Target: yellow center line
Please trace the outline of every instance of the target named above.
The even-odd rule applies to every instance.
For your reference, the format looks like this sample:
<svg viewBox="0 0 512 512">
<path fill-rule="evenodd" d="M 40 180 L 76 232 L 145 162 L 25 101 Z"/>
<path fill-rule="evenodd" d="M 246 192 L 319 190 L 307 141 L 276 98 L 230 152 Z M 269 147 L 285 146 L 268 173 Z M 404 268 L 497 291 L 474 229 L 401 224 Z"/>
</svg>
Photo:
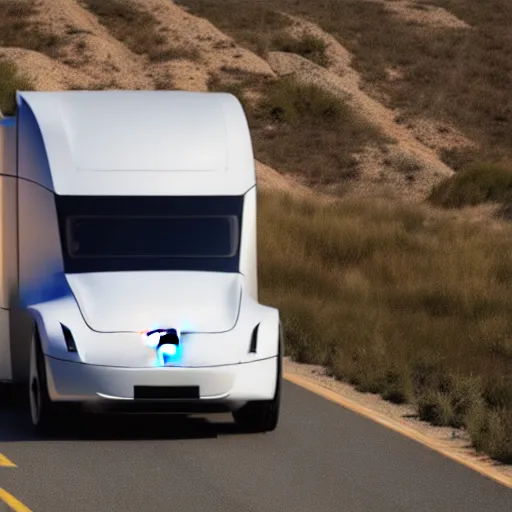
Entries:
<svg viewBox="0 0 512 512">
<path fill-rule="evenodd" d="M 17 467 L 14 463 L 7 458 L 7 457 L 0 453 L 0 467 Z"/>
<path fill-rule="evenodd" d="M 442 443 L 420 433 L 407 425 L 387 417 L 338 394 L 338 393 L 312 381 L 306 377 L 285 372 L 284 378 L 288 381 L 356 413 L 421 444 L 442 455 L 496 482 L 509 488 L 512 488 L 512 478 L 505 475 L 493 468 L 474 459 L 470 456 L 463 455 L 448 447 Z"/>
<path fill-rule="evenodd" d="M 0 488 L 0 500 L 7 504 L 13 511 L 18 512 L 32 512 L 31 510 L 13 496 L 4 489 Z"/>
</svg>

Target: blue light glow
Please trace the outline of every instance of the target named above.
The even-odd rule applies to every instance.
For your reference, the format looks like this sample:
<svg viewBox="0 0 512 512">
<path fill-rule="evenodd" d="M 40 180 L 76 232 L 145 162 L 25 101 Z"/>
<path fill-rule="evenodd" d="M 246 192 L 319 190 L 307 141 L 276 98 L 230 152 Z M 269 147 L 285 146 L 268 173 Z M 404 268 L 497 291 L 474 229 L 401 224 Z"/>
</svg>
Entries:
<svg viewBox="0 0 512 512">
<path fill-rule="evenodd" d="M 161 346 L 157 349 L 157 366 L 164 366 L 170 362 L 171 362 L 173 357 L 177 355 L 178 349 L 177 345 L 170 344 L 166 344 Z"/>
<path fill-rule="evenodd" d="M 140 334 L 146 345 L 150 348 L 156 349 L 156 358 L 152 366 L 160 367 L 165 366 L 171 362 L 179 353 L 179 345 L 167 343 L 163 345 L 159 346 L 160 338 L 168 333 L 169 331 L 165 329 L 157 329 L 149 331 L 142 331 Z M 179 341 L 181 331 L 175 330 Z"/>
</svg>

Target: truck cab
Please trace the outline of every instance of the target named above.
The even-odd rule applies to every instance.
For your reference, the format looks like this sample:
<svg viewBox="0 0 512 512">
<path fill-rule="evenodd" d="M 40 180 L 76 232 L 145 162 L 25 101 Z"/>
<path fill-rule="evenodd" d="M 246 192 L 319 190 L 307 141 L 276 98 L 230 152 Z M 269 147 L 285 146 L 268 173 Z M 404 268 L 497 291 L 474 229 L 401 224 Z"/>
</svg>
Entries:
<svg viewBox="0 0 512 512">
<path fill-rule="evenodd" d="M 38 428 L 51 428 L 61 405 L 72 404 L 134 407 L 142 403 L 171 409 L 181 404 L 193 410 L 207 404 L 231 411 L 236 422 L 245 429 L 264 431 L 275 429 L 278 424 L 282 358 L 282 341 L 279 311 L 258 302 L 255 168 L 250 134 L 243 108 L 235 97 L 229 94 L 174 91 L 65 91 L 61 92 L 17 92 L 17 115 L 0 121 L 0 186 L 3 207 L 0 219 L 2 243 L 0 367 L 0 380 L 23 383 L 29 393 L 32 423 Z"/>
</svg>

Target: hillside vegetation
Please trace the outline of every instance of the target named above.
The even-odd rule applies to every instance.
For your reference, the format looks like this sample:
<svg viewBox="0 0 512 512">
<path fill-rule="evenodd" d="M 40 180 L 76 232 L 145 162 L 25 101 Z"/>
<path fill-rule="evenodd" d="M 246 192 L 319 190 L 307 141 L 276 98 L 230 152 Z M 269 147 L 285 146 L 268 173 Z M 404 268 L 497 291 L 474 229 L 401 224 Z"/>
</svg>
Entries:
<svg viewBox="0 0 512 512">
<path fill-rule="evenodd" d="M 253 135 L 260 191 L 259 241 L 261 301 L 280 307 L 285 326 L 288 354 L 298 361 L 323 364 L 333 376 L 351 383 L 361 391 L 381 394 L 387 401 L 415 403 L 420 417 L 434 424 L 467 428 L 475 447 L 502 461 L 512 463 L 512 293 L 508 285 L 512 275 L 512 228 L 506 221 L 512 214 L 512 87 L 512 13 L 509 1 L 471 2 L 467 0 L 252 0 L 0 0 L 0 109 L 5 115 L 15 111 L 14 90 L 103 89 L 114 88 L 230 91 L 242 100 Z M 483 216 L 474 210 L 479 205 L 489 205 Z"/>
<path fill-rule="evenodd" d="M 178 4 L 188 6 L 193 12 L 206 17 L 241 43 L 261 54 L 277 49 L 289 51 L 280 41 L 280 34 L 287 30 L 291 21 L 275 13 L 282 12 L 308 19 L 333 36 L 353 54 L 353 67 L 362 73 L 365 88 L 373 95 L 395 110 L 399 122 L 410 126 L 427 143 L 436 143 L 425 126 L 424 120 L 438 121 L 441 135 L 449 136 L 451 125 L 478 144 L 470 147 L 455 143 L 440 150 L 441 156 L 456 170 L 467 163 L 508 158 L 512 157 L 512 90 L 509 83 L 512 70 L 512 4 L 507 0 L 472 2 L 468 0 L 365 1 L 357 0 L 255 0 L 248 5 L 244 0 L 179 0 Z M 447 9 L 441 12 L 434 10 L 435 6 Z"/>
<path fill-rule="evenodd" d="M 512 274 L 512 226 L 492 227 L 454 219 L 449 214 L 434 213 L 425 207 L 398 205 L 385 201 L 348 199 L 343 201 L 327 202 L 314 198 L 297 198 L 266 192 L 260 199 L 260 272 L 263 302 L 277 305 L 283 311 L 288 353 L 297 361 L 325 365 L 333 376 L 352 383 L 361 391 L 381 394 L 384 398 L 398 403 L 411 402 L 417 405 L 420 417 L 437 425 L 467 427 L 475 446 L 504 461 L 512 462 L 512 292 L 509 284 Z"/>
</svg>

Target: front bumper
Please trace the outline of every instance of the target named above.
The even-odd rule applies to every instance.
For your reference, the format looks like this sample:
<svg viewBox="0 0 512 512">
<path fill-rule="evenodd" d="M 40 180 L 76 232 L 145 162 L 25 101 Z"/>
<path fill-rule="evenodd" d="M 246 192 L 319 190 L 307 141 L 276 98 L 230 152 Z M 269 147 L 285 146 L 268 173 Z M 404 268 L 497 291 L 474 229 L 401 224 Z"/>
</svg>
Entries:
<svg viewBox="0 0 512 512">
<path fill-rule="evenodd" d="M 45 360 L 49 394 L 52 401 L 71 402 L 138 402 L 134 397 L 134 386 L 199 386 L 199 402 L 218 402 L 236 406 L 252 400 L 268 400 L 274 397 L 277 378 L 277 357 L 239 364 L 209 367 L 171 367 L 137 368 L 103 366 L 65 361 L 46 356 Z"/>
</svg>

